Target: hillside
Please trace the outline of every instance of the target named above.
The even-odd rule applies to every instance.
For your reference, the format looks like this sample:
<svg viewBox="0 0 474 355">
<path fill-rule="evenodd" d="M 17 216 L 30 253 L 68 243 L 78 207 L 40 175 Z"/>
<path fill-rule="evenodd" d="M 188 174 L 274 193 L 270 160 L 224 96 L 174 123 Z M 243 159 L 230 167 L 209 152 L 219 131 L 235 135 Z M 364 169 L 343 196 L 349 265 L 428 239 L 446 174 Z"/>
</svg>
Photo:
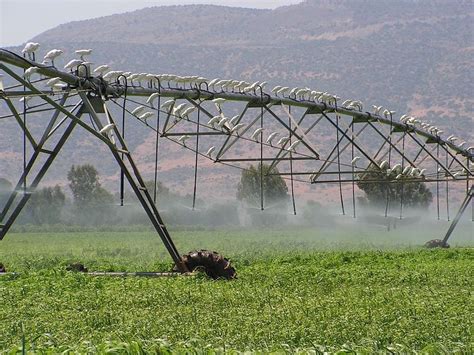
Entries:
<svg viewBox="0 0 474 355">
<path fill-rule="evenodd" d="M 74 49 L 85 47 L 94 49 L 92 60 L 97 64 L 106 63 L 117 69 L 160 73 L 197 74 L 209 77 L 241 78 L 247 80 L 266 80 L 273 84 L 306 86 L 336 93 L 345 98 L 361 99 L 368 106 L 372 104 L 384 105 L 402 114 L 408 112 L 437 123 L 453 132 L 463 133 L 464 140 L 474 141 L 473 117 L 473 23 L 474 8 L 470 1 L 315 0 L 309 0 L 301 4 L 283 7 L 273 10 L 258 10 L 204 5 L 153 7 L 128 13 L 63 24 L 36 36 L 33 40 L 41 43 L 40 55 L 52 48 L 61 48 L 66 52 L 59 65 L 72 58 Z M 85 157 L 96 149 L 87 138 L 77 134 L 73 142 L 67 146 L 49 178 L 50 182 L 63 181 L 70 164 L 90 161 L 99 166 L 106 182 L 111 184 L 118 176 L 111 159 Z M 191 191 L 192 155 L 177 159 L 182 152 L 171 146 L 164 146 L 162 153 L 164 158 L 160 172 L 165 182 L 176 189 Z M 221 191 L 223 196 L 233 196 L 239 172 L 221 167 L 201 171 L 203 191 Z M 0 131 L 0 158 L 6 158 L 8 169 L 1 169 L 0 174 L 12 179 L 19 171 L 20 143 L 14 153 L 5 153 L 15 136 L 10 125 L 5 124 Z M 151 133 L 137 129 L 130 134 L 136 138 L 132 147 L 140 153 L 139 160 L 148 177 L 152 177 L 153 143 Z M 297 186 L 300 192 L 307 191 L 308 186 Z"/>
</svg>

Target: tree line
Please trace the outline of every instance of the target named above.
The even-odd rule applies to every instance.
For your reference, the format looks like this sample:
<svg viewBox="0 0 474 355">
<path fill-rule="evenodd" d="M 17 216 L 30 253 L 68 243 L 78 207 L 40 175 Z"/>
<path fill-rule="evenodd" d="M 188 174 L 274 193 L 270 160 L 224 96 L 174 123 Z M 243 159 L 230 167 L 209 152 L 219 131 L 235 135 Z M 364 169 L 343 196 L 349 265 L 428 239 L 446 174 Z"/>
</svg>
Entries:
<svg viewBox="0 0 474 355">
<path fill-rule="evenodd" d="M 71 191 L 73 198 L 70 202 L 61 186 L 57 185 L 53 187 L 45 187 L 37 189 L 33 194 L 19 216 L 18 223 L 23 224 L 35 224 L 35 225 L 68 223 L 69 224 L 83 224 L 88 225 L 97 224 L 112 217 L 112 212 L 110 208 L 114 201 L 114 196 L 102 187 L 100 181 L 98 171 L 91 165 L 88 164 L 79 166 L 72 166 L 67 176 L 68 182 L 68 186 Z M 0 177 L 0 207 L 3 207 L 13 189 L 13 185 L 6 179 Z"/>
<path fill-rule="evenodd" d="M 118 198 L 104 188 L 101 184 L 99 174 L 95 167 L 89 164 L 71 167 L 67 175 L 68 187 L 72 196 L 72 201 L 59 185 L 37 189 L 20 215 L 18 223 L 39 225 L 50 224 L 89 225 L 132 224 L 144 224 L 149 223 L 136 198 L 131 192 L 127 192 L 125 198 L 131 204 L 125 209 L 116 209 Z M 268 164 L 256 164 L 243 171 L 237 187 L 236 197 L 243 209 L 249 217 L 251 225 L 270 225 L 284 223 L 287 217 L 290 199 L 287 185 L 276 167 L 271 168 Z M 416 181 L 403 184 L 392 183 L 394 177 L 372 165 L 367 171 L 359 176 L 358 187 L 365 193 L 361 200 L 362 204 L 380 207 L 389 204 L 395 206 L 403 202 L 405 206 L 427 208 L 434 198 L 424 182 Z M 237 225 L 239 221 L 236 203 L 208 206 L 203 213 L 186 213 L 191 197 L 174 193 L 160 182 L 157 182 L 157 192 L 160 209 L 169 223 L 177 225 Z M 0 177 L 0 209 L 4 205 L 13 188 L 9 181 Z M 325 213 L 321 207 L 326 201 L 310 201 L 307 206 L 312 210 L 319 208 L 319 213 Z M 266 210 L 265 214 L 253 213 L 260 209 L 262 198 Z M 154 181 L 147 181 L 146 185 L 149 191 L 154 191 Z M 205 205 L 205 201 L 198 201 L 199 206 Z"/>
</svg>

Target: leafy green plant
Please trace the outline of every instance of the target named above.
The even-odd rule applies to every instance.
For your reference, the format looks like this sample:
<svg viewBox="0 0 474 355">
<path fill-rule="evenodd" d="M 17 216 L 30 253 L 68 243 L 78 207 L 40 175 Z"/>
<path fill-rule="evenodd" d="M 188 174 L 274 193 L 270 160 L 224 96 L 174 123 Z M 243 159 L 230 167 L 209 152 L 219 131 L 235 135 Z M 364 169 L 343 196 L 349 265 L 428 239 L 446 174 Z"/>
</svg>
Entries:
<svg viewBox="0 0 474 355">
<path fill-rule="evenodd" d="M 415 247 L 400 249 L 348 245 L 315 243 L 314 232 L 306 231 L 289 236 L 286 231 L 223 231 L 183 232 L 175 233 L 176 244 L 183 250 L 190 250 L 198 246 L 219 250 L 231 258 L 238 271 L 238 279 L 231 282 L 212 281 L 204 277 L 150 278 L 115 278 L 97 277 L 64 271 L 68 262 L 80 260 L 91 270 L 138 271 L 167 271 L 171 269 L 169 257 L 151 233 L 99 233 L 13 234 L 1 244 L 0 258 L 16 275 L 0 276 L 0 317 L 3 326 L 0 335 L 0 349 L 8 353 L 32 352 L 49 354 L 63 352 L 136 354 L 149 353 L 208 354 L 237 353 L 247 351 L 266 353 L 386 353 L 429 352 L 472 353 L 472 263 L 474 252 L 469 248 L 455 248 L 448 250 L 427 250 Z"/>
</svg>

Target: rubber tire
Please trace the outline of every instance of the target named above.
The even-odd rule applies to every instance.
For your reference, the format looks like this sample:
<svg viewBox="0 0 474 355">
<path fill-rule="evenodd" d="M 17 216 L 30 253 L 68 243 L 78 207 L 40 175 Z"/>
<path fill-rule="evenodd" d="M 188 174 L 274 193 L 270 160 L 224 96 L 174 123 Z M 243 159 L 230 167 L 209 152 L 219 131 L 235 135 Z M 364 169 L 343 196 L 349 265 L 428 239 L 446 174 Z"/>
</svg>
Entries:
<svg viewBox="0 0 474 355">
<path fill-rule="evenodd" d="M 78 272 L 87 273 L 88 271 L 88 269 L 81 263 L 70 263 L 66 268 L 67 271 Z"/>
<path fill-rule="evenodd" d="M 435 248 L 448 248 L 450 247 L 448 243 L 443 243 L 443 241 L 439 239 L 434 239 L 425 243 L 425 247 L 430 249 Z"/>
<path fill-rule="evenodd" d="M 6 273 L 6 269 L 4 265 L 1 263 L 0 264 L 0 273 Z"/>
<path fill-rule="evenodd" d="M 184 262 L 190 272 L 202 270 L 212 279 L 223 279 L 230 280 L 236 278 L 236 270 L 231 265 L 229 260 L 216 252 L 205 250 L 196 250 L 182 256 Z"/>
</svg>

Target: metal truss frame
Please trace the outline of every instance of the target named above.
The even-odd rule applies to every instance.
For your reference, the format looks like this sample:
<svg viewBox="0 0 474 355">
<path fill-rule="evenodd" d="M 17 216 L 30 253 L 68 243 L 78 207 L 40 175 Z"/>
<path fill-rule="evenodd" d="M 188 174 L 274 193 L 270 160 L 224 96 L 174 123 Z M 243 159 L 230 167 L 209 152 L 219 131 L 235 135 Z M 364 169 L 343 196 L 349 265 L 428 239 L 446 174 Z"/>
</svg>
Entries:
<svg viewBox="0 0 474 355">
<path fill-rule="evenodd" d="M 332 103 L 293 97 L 270 96 L 260 87 L 249 93 L 232 90 L 212 90 L 206 85 L 165 87 L 158 78 L 150 79 L 147 86 L 135 85 L 122 76 L 110 83 L 99 76 L 81 75 L 78 70 L 68 73 L 29 60 L 6 50 L 0 49 L 0 68 L 15 84 L 0 91 L 0 100 L 4 102 L 9 113 L 0 119 L 14 118 L 33 151 L 14 190 L 0 213 L 0 241 L 4 237 L 70 136 L 75 127 L 79 126 L 107 146 L 119 167 L 122 175 L 129 183 L 180 272 L 188 271 L 156 207 L 156 191 L 153 197 L 147 188 L 124 138 L 125 119 L 143 124 L 157 133 L 156 155 L 158 152 L 158 138 L 166 138 L 196 153 L 193 208 L 195 203 L 198 156 L 205 157 L 215 162 L 245 169 L 242 165 L 251 162 L 268 163 L 271 173 L 290 179 L 293 197 L 293 180 L 315 184 L 338 183 L 342 202 L 342 183 L 352 183 L 354 196 L 354 184 L 372 166 L 382 166 L 381 162 L 388 157 L 388 168 L 400 160 L 402 169 L 409 168 L 429 171 L 419 176 L 409 175 L 387 182 L 401 184 L 417 181 L 432 182 L 466 181 L 466 194 L 472 197 L 474 151 L 465 149 L 448 140 L 408 123 L 395 121 L 389 116 L 365 112 L 360 108 L 338 106 L 336 100 Z M 26 114 L 48 112 L 52 114 L 40 138 L 36 140 L 26 122 Z M 18 72 L 35 66 L 37 73 L 47 78 L 59 78 L 65 85 L 59 91 L 44 87 L 44 80 L 29 81 Z M 214 99 L 222 99 L 232 105 L 230 112 L 236 113 L 234 123 L 218 125 L 207 123 L 202 118 L 224 120 L 227 116 L 221 104 L 215 104 Z M 141 105 L 154 114 L 157 121 L 155 126 L 126 109 L 127 102 Z M 24 106 L 21 112 L 11 99 L 33 96 L 42 99 L 42 104 L 31 108 Z M 253 143 L 258 150 L 252 151 L 252 156 L 232 155 L 233 147 L 242 143 Z M 152 95 L 173 100 L 172 104 L 165 109 L 142 100 Z M 108 106 L 114 104 L 123 110 L 122 132 Z M 281 132 L 281 144 L 275 144 L 263 135 L 268 131 Z M 178 109 L 178 101 L 193 108 L 194 114 L 183 117 Z M 328 151 L 317 141 L 323 136 L 336 138 Z M 204 139 L 215 144 L 206 153 L 200 150 Z M 289 163 L 289 172 L 276 170 L 277 166 Z M 84 114 L 90 115 L 91 125 L 81 119 Z M 263 186 L 261 181 L 261 208 L 264 209 Z M 189 139 L 196 139 L 195 145 L 185 142 Z M 354 163 L 356 152 L 359 156 L 360 163 Z M 444 154 L 446 161 L 441 162 L 440 151 Z M 469 201 L 460 206 L 463 212 Z M 233 131 L 240 123 L 243 129 Z M 70 103 L 72 98 L 78 99 L 78 103 Z M 308 180 L 296 179 L 310 175 Z M 372 139 L 368 142 L 363 140 L 364 136 Z"/>
</svg>

